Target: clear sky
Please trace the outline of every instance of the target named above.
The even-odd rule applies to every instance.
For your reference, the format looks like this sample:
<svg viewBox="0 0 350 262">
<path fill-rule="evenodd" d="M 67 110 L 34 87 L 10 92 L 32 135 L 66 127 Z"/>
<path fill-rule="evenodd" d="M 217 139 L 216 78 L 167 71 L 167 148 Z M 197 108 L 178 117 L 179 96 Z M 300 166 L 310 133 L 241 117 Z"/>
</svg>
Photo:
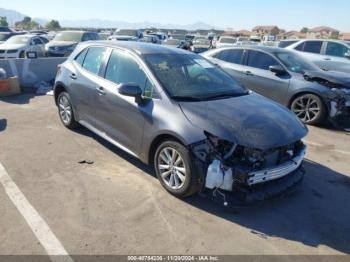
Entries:
<svg viewBox="0 0 350 262">
<path fill-rule="evenodd" d="M 287 30 L 298 29 L 305 26 L 310 28 L 321 25 L 327 25 L 350 33 L 350 0 L 227 0 L 58 0 L 0 0 L 0 7 L 8 9 L 14 9 L 31 17 L 75 20 L 95 18 L 111 20 L 120 20 L 130 22 L 141 22 L 146 21 L 158 23 L 189 24 L 200 21 L 223 28 L 244 29 L 250 29 L 256 25 L 262 25 L 275 24 Z"/>
</svg>

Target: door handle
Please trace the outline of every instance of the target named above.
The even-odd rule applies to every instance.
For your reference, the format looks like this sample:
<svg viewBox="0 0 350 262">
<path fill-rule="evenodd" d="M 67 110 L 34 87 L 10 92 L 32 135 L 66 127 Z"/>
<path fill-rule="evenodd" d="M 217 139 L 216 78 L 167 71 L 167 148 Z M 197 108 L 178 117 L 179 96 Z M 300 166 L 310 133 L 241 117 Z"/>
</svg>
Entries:
<svg viewBox="0 0 350 262">
<path fill-rule="evenodd" d="M 253 73 L 251 71 L 247 71 L 243 74 L 250 76 L 253 76 Z"/>
<path fill-rule="evenodd" d="M 324 58 L 325 61 L 330 61 L 332 59 L 330 58 Z"/>
<path fill-rule="evenodd" d="M 103 87 L 97 87 L 96 89 L 100 96 L 101 95 L 105 95 L 106 93 Z"/>
<path fill-rule="evenodd" d="M 69 76 L 71 79 L 76 80 L 77 79 L 77 75 L 73 73 L 72 72 Z"/>
</svg>

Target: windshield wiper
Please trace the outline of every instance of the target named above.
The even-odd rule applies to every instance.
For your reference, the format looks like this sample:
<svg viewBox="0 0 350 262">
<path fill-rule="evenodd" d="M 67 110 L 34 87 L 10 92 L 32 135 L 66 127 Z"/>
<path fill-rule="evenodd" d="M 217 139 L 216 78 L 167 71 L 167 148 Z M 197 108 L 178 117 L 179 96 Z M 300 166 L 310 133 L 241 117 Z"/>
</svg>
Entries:
<svg viewBox="0 0 350 262">
<path fill-rule="evenodd" d="M 248 94 L 248 92 L 243 92 L 241 93 L 226 93 L 218 94 L 210 96 L 205 97 L 204 99 L 206 100 L 210 100 L 222 98 L 226 98 L 242 96 Z"/>
<path fill-rule="evenodd" d="M 171 96 L 171 98 L 175 100 L 190 101 L 203 101 L 203 99 L 198 97 L 188 96 Z"/>
</svg>

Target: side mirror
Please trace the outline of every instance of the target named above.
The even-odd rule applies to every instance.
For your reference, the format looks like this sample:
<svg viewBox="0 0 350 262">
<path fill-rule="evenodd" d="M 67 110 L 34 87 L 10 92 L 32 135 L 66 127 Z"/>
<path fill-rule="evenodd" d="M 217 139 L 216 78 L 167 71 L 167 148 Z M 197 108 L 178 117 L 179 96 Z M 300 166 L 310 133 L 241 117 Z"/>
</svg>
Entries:
<svg viewBox="0 0 350 262">
<path fill-rule="evenodd" d="M 350 51 L 348 51 L 345 55 L 346 58 L 350 59 Z"/>
<path fill-rule="evenodd" d="M 285 69 L 280 65 L 272 65 L 274 66 L 270 66 L 269 69 L 269 70 L 277 75 L 282 75 L 287 73 Z"/>
<path fill-rule="evenodd" d="M 132 83 L 122 83 L 118 88 L 118 92 L 124 96 L 135 97 L 137 103 L 138 102 L 141 100 L 142 92 L 142 91 L 138 84 Z"/>
</svg>

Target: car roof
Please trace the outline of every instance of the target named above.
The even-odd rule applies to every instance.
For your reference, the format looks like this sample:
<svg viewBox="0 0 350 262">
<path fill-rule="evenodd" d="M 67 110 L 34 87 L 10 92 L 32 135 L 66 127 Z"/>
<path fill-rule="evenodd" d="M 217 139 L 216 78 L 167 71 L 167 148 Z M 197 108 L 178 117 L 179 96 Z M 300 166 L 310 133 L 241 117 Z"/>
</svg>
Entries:
<svg viewBox="0 0 350 262">
<path fill-rule="evenodd" d="M 117 47 L 131 51 L 138 54 L 138 55 L 157 54 L 190 54 L 190 52 L 177 48 L 172 48 L 164 46 L 141 42 L 131 41 L 90 41 L 88 42 L 83 42 L 83 45 L 89 46 L 94 45 L 99 45 L 109 47 Z"/>
<path fill-rule="evenodd" d="M 284 48 L 274 47 L 269 46 L 255 45 L 248 45 L 244 46 L 236 46 L 221 48 L 217 50 L 225 50 L 240 49 L 244 49 L 259 50 L 269 52 L 271 53 L 285 50 Z"/>
</svg>

